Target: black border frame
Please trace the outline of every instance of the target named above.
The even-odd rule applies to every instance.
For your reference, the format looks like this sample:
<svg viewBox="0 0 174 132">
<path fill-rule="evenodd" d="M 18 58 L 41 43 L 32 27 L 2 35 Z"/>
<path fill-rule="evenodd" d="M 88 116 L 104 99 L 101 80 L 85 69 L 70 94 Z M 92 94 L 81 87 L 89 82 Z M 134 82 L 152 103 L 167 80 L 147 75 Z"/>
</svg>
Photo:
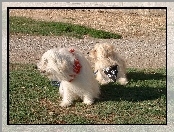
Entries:
<svg viewBox="0 0 174 132">
<path fill-rule="evenodd" d="M 77 7 L 71 6 L 73 7 L 7 7 L 7 125 L 167 125 L 167 7 Z M 165 9 L 166 11 L 166 124 L 10 124 L 9 121 L 9 10 L 12 9 Z"/>
</svg>

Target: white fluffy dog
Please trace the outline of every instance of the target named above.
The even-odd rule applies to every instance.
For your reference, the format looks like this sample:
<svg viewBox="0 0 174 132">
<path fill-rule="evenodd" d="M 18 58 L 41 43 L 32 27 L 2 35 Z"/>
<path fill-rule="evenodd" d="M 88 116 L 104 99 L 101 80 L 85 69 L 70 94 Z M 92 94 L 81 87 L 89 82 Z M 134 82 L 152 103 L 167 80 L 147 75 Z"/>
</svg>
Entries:
<svg viewBox="0 0 174 132">
<path fill-rule="evenodd" d="M 56 81 L 61 81 L 60 85 L 59 92 L 62 98 L 63 98 L 61 103 L 60 106 L 64 107 L 69 106 L 71 105 L 73 101 L 79 97 L 82 99 L 85 104 L 90 105 L 94 102 L 94 99 L 99 97 L 100 91 L 99 85 L 97 81 L 90 65 L 86 58 L 85 58 L 81 52 L 74 48 L 62 48 L 58 49 L 54 48 L 56 49 L 51 49 L 44 53 L 41 59 L 37 65 L 37 66 L 41 73 L 45 73 L 48 77 L 50 79 Z"/>
<path fill-rule="evenodd" d="M 99 43 L 94 46 L 94 48 L 89 52 L 89 56 L 93 59 L 92 60 L 95 64 L 94 63 L 95 67 L 94 67 L 96 74 L 96 79 L 102 84 L 106 84 L 110 82 L 114 82 L 118 81 L 121 85 L 126 85 L 128 82 L 126 76 L 126 67 L 125 62 L 115 51 L 114 45 L 105 43 L 99 44 L 101 43 Z"/>
</svg>

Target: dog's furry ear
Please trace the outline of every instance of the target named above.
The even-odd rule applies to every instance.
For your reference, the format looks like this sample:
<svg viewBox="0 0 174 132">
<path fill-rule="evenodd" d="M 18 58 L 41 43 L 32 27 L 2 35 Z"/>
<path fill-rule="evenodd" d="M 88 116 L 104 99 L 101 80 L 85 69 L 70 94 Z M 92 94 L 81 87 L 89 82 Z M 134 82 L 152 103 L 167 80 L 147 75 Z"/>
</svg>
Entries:
<svg viewBox="0 0 174 132">
<path fill-rule="evenodd" d="M 66 53 L 62 55 L 62 53 L 60 54 L 58 54 L 58 61 L 60 62 L 57 63 L 58 67 L 62 68 L 61 69 L 62 72 L 63 70 L 63 72 L 68 74 L 72 74 L 73 70 L 74 61 L 75 57 L 72 55 L 70 54 L 69 56 L 69 51 L 66 55 Z"/>
<path fill-rule="evenodd" d="M 110 45 L 105 49 L 103 49 L 107 52 L 105 53 L 107 58 L 110 57 L 112 57 L 114 54 L 114 47 L 115 49 L 114 45 Z"/>
<path fill-rule="evenodd" d="M 70 63 L 66 60 L 62 60 L 61 67 L 61 69 L 65 72 L 71 68 L 72 66 L 68 64 Z"/>
<path fill-rule="evenodd" d="M 96 57 L 96 51 L 97 50 L 93 49 L 92 50 L 88 52 L 90 58 L 91 57 L 92 59 L 96 59 L 97 55 Z"/>
<path fill-rule="evenodd" d="M 55 60 L 54 60 L 58 67 L 63 71 L 66 71 L 64 70 L 68 69 L 68 62 L 67 61 L 61 54 L 57 53 L 56 52 Z"/>
<path fill-rule="evenodd" d="M 44 65 L 47 65 L 48 61 L 49 60 L 45 58 L 43 59 Z"/>
</svg>

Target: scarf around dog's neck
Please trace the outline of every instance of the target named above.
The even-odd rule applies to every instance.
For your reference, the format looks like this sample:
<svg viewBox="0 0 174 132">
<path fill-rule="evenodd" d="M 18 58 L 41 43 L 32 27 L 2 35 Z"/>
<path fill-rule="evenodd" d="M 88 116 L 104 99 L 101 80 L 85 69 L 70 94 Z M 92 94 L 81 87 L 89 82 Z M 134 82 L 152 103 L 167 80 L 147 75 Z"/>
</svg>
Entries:
<svg viewBox="0 0 174 132">
<path fill-rule="evenodd" d="M 112 65 L 114 66 L 110 66 L 106 68 L 105 68 L 102 70 L 107 76 L 109 78 L 114 82 L 116 82 L 116 80 L 118 72 L 118 65 Z M 96 71 L 94 71 L 95 76 L 96 75 L 98 71 L 97 69 Z"/>
<path fill-rule="evenodd" d="M 118 65 L 115 65 L 108 67 L 104 69 L 103 70 L 104 73 L 114 82 L 116 82 L 116 80 L 118 72 Z"/>
<path fill-rule="evenodd" d="M 82 67 L 78 59 L 75 58 L 74 60 L 73 71 L 75 74 L 68 75 L 73 78 L 68 81 L 71 82 L 75 79 L 76 75 L 80 73 L 81 67 Z M 76 51 L 74 49 L 70 49 L 70 51 L 68 52 L 72 53 L 73 56 L 75 56 L 74 52 Z"/>
</svg>

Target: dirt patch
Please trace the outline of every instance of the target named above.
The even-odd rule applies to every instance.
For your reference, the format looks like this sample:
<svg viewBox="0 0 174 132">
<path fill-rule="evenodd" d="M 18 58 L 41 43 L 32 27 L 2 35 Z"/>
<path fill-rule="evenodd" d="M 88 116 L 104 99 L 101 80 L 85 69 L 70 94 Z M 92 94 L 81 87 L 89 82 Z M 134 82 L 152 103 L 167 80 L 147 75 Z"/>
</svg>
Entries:
<svg viewBox="0 0 174 132">
<path fill-rule="evenodd" d="M 111 10 L 87 10 L 75 9 L 77 10 L 69 9 L 55 9 L 51 10 L 51 9 L 36 10 L 30 9 L 31 10 L 24 9 L 26 10 L 10 10 L 10 15 L 13 16 L 23 16 L 28 17 L 39 20 L 50 21 L 63 22 L 67 22 L 75 24 L 78 24 L 86 26 L 111 32 L 116 33 L 122 34 L 124 38 L 127 37 L 132 37 L 147 36 L 158 35 L 162 36 L 166 33 L 164 32 L 166 31 L 160 30 L 166 28 L 166 24 L 165 11 L 163 10 L 158 10 L 158 14 L 156 10 L 130 10 L 126 9 L 118 10 L 117 9 Z"/>
<path fill-rule="evenodd" d="M 89 37 L 82 39 L 70 38 L 62 36 L 51 36 L 47 37 L 43 36 L 11 35 L 10 38 L 10 62 L 31 63 L 36 63 L 42 54 L 47 50 L 54 47 L 64 47 L 74 45 L 80 48 L 84 53 L 92 48 L 96 43 L 101 42 L 99 43 L 105 42 L 115 44 L 117 52 L 121 54 L 125 59 L 128 67 L 147 68 L 154 68 L 165 67 L 166 63 L 166 14 L 165 10 L 127 10 L 129 9 L 121 10 L 74 10 L 68 9 L 64 10 L 62 9 L 58 9 L 26 10 L 27 9 L 21 10 L 10 10 L 10 16 L 22 16 L 29 17 L 34 19 L 46 21 L 69 22 L 69 23 L 78 24 L 115 33 L 120 33 L 124 38 L 119 40 L 111 39 L 106 39 L 106 40 L 90 38 Z"/>
</svg>

